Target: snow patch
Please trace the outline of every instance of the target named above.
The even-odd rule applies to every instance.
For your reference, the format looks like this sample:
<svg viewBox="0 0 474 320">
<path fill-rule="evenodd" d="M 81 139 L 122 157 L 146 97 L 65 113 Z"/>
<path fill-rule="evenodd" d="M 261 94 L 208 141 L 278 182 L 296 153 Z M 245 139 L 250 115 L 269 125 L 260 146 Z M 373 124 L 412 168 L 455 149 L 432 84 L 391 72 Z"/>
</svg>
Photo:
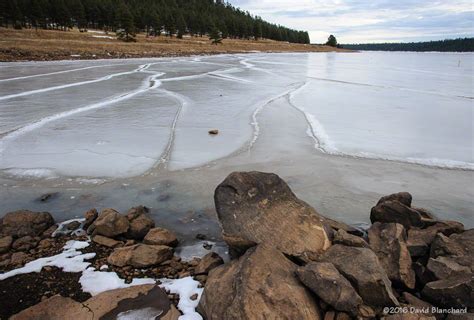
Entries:
<svg viewBox="0 0 474 320">
<path fill-rule="evenodd" d="M 135 320 L 139 319 L 148 320 L 153 320 L 160 316 L 163 312 L 163 310 L 155 309 L 157 308 L 147 307 L 149 308 L 145 308 L 136 310 L 130 310 L 123 312 L 119 313 L 117 316 L 117 320 Z"/>
<path fill-rule="evenodd" d="M 4 280 L 10 277 L 23 274 L 41 271 L 43 267 L 48 266 L 58 267 L 65 272 L 80 272 L 86 269 L 91 264 L 84 261 L 94 258 L 96 254 L 94 253 L 86 253 L 84 254 L 77 250 L 85 248 L 89 246 L 89 241 L 79 241 L 69 240 L 63 248 L 63 252 L 57 255 L 42 258 L 29 262 L 20 268 L 9 271 L 0 275 L 0 280 Z"/>
<path fill-rule="evenodd" d="M 84 224 L 85 220 L 85 218 L 77 218 L 75 219 L 71 219 L 60 223 L 55 231 L 54 231 L 51 236 L 55 238 L 58 234 L 59 235 L 73 234 L 77 236 L 84 234 L 84 230 L 82 228 Z M 73 230 L 68 230 L 67 225 L 72 222 L 79 222 L 80 224 L 77 229 Z"/>
<path fill-rule="evenodd" d="M 202 320 L 203 318 L 195 310 L 198 304 L 204 289 L 199 287 L 199 282 L 195 280 L 191 277 L 187 277 L 179 279 L 160 279 L 161 285 L 159 286 L 174 294 L 178 294 L 179 298 L 178 309 L 184 314 L 177 319 L 181 320 Z M 197 299 L 193 300 L 190 298 L 197 293 Z"/>
</svg>

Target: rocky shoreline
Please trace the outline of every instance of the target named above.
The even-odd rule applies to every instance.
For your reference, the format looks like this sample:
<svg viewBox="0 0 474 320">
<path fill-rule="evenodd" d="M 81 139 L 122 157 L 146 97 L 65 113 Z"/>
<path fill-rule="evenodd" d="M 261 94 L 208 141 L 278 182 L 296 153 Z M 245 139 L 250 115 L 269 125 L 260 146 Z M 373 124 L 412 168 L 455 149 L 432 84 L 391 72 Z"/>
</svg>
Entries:
<svg viewBox="0 0 474 320">
<path fill-rule="evenodd" d="M 275 174 L 256 172 L 233 172 L 216 188 L 214 197 L 217 215 L 222 228 L 222 238 L 228 244 L 231 261 L 224 263 L 224 258 L 210 250 L 204 257 L 184 260 L 174 252 L 180 241 L 173 232 L 160 227 L 148 216 L 146 207 L 134 207 L 124 215 L 110 208 L 86 211 L 83 219 L 56 224 L 49 213 L 23 210 L 7 213 L 0 221 L 0 319 L 63 319 L 72 315 L 78 319 L 115 319 L 121 317 L 167 319 L 335 319 L 474 319 L 474 229 L 466 230 L 460 222 L 438 220 L 427 210 L 412 206 L 412 195 L 402 192 L 382 197 L 370 212 L 371 227 L 367 230 L 361 230 L 323 216 L 305 202 L 297 198 L 284 181 Z M 204 243 L 211 250 L 212 244 Z"/>
</svg>

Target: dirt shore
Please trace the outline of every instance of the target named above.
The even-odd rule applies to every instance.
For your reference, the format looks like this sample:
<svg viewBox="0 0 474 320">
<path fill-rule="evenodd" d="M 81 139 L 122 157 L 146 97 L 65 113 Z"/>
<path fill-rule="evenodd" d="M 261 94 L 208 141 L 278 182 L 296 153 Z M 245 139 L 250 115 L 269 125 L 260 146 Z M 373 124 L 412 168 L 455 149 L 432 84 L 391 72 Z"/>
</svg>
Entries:
<svg viewBox="0 0 474 320">
<path fill-rule="evenodd" d="M 302 44 L 292 44 L 285 42 L 279 42 L 271 40 L 262 40 L 256 41 L 250 40 L 224 39 L 221 45 L 212 45 L 207 37 L 187 37 L 180 39 L 162 36 L 158 37 L 147 37 L 143 34 L 138 34 L 136 43 L 127 43 L 117 40 L 114 33 L 107 34 L 92 30 L 82 33 L 76 29 L 69 31 L 60 31 L 27 29 L 19 30 L 0 28 L 0 61 L 6 62 L 32 60 L 37 61 L 75 59 L 133 58 L 152 57 L 186 56 L 190 55 L 207 54 L 242 53 L 259 51 L 264 52 L 314 52 L 347 51 L 326 46 Z"/>
</svg>

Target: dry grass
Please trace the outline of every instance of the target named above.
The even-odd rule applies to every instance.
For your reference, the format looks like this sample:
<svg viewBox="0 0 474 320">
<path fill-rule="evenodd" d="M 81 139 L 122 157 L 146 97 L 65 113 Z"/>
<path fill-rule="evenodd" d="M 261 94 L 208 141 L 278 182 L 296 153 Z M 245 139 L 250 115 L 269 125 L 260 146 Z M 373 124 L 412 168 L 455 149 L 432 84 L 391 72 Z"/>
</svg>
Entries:
<svg viewBox="0 0 474 320">
<path fill-rule="evenodd" d="M 221 45 L 212 45 L 207 37 L 188 37 L 183 39 L 169 38 L 163 36 L 146 38 L 144 34 L 138 34 L 136 43 L 127 43 L 117 40 L 114 33 L 109 34 L 115 39 L 98 38 L 93 36 L 104 35 L 90 32 L 81 33 L 77 30 L 64 32 L 60 31 L 27 29 L 19 30 L 0 28 L 0 61 L 45 60 L 76 59 L 111 58 L 150 57 L 181 56 L 199 54 L 240 53 L 256 51 L 269 52 L 323 52 L 341 50 L 326 46 L 294 44 L 269 40 L 244 40 L 224 39 Z"/>
</svg>

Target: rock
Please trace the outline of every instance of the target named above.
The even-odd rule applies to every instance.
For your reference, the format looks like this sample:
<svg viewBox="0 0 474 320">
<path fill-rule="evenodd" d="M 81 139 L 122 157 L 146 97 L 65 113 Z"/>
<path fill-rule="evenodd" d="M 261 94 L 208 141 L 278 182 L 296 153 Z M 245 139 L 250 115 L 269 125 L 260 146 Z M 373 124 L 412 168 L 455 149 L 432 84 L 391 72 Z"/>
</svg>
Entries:
<svg viewBox="0 0 474 320">
<path fill-rule="evenodd" d="M 362 238 L 348 233 L 342 229 L 340 229 L 334 233 L 333 243 L 336 244 L 341 244 L 349 246 L 370 248 L 367 242 Z"/>
<path fill-rule="evenodd" d="M 88 228 L 88 234 L 92 226 L 93 231 L 92 234 L 95 235 L 102 235 L 111 238 L 125 233 L 129 228 L 129 222 L 125 216 L 123 216 L 118 212 L 110 208 L 103 209 L 101 213 L 91 226 Z"/>
<path fill-rule="evenodd" d="M 0 267 L 3 267 L 1 268 L 8 266 L 10 264 L 10 260 L 11 254 L 9 253 L 5 253 L 7 254 L 0 254 Z"/>
<path fill-rule="evenodd" d="M 379 205 L 385 202 L 390 201 L 397 201 L 403 204 L 408 207 L 411 207 L 412 199 L 412 197 L 410 193 L 406 192 L 398 192 L 400 193 L 395 193 L 390 195 L 384 196 L 378 200 L 377 205 Z"/>
<path fill-rule="evenodd" d="M 207 132 L 211 135 L 216 135 L 220 132 L 219 131 L 218 129 L 212 129 Z"/>
<path fill-rule="evenodd" d="M 46 202 L 52 199 L 57 197 L 60 194 L 56 192 L 53 193 L 47 193 L 40 196 L 37 200 L 41 202 Z"/>
<path fill-rule="evenodd" d="M 101 293 L 89 299 L 83 303 L 85 307 L 90 309 L 94 315 L 94 319 L 117 319 L 120 314 L 124 319 L 126 314 L 127 319 L 149 319 L 172 320 L 177 320 L 180 315 L 179 311 L 172 305 L 166 293 L 159 287 L 152 284 L 140 285 L 127 288 L 108 291 Z M 146 314 L 143 310 L 147 310 Z"/>
<path fill-rule="evenodd" d="M 332 310 L 331 311 L 327 311 L 324 316 L 324 320 L 335 320 L 336 316 L 336 312 Z"/>
<path fill-rule="evenodd" d="M 40 235 L 46 230 L 54 224 L 54 220 L 50 213 L 46 212 L 34 212 L 27 210 L 20 210 L 18 211 L 10 212 L 5 215 L 0 221 L 0 234 L 9 235 L 15 238 L 26 236 L 35 236 Z"/>
<path fill-rule="evenodd" d="M 145 318 L 149 319 L 172 320 L 177 320 L 180 315 L 179 311 L 172 305 L 164 291 L 157 286 L 151 284 L 134 286 L 128 288 L 112 290 L 101 293 L 89 299 L 82 303 L 77 302 L 69 298 L 62 297 L 58 295 L 45 300 L 36 305 L 24 310 L 10 319 L 17 320 L 37 319 L 38 320 L 54 320 L 73 319 L 82 320 L 105 319 L 115 319 L 127 316 L 127 319 L 140 319 Z"/>
<path fill-rule="evenodd" d="M 43 239 L 39 242 L 38 247 L 40 249 L 46 249 L 51 247 L 57 242 L 54 239 L 50 238 L 47 238 Z"/>
<path fill-rule="evenodd" d="M 343 312 L 338 312 L 335 319 L 338 320 L 351 320 L 352 318 L 347 313 Z"/>
<path fill-rule="evenodd" d="M 107 260 L 109 264 L 120 267 L 127 266 L 131 266 L 137 268 L 150 267 L 148 266 L 158 265 L 163 262 L 172 258 L 173 254 L 173 249 L 167 246 L 157 245 L 137 244 L 131 246 L 116 248 L 110 255 Z"/>
<path fill-rule="evenodd" d="M 0 238 L 0 254 L 2 254 L 9 251 L 11 247 L 13 240 L 12 236 L 5 236 Z"/>
<path fill-rule="evenodd" d="M 440 256 L 448 256 L 458 264 L 470 268 L 471 272 L 474 272 L 474 229 L 470 229 L 458 234 L 453 234 L 448 237 L 438 233 L 431 245 L 430 258 L 436 258 Z"/>
<path fill-rule="evenodd" d="M 10 265 L 17 266 L 24 265 L 30 258 L 31 257 L 27 254 L 23 252 L 15 252 L 11 255 L 10 260 Z"/>
<path fill-rule="evenodd" d="M 331 262 L 345 278 L 348 279 L 366 304 L 377 307 L 383 307 L 398 306 L 398 302 L 393 293 L 391 287 L 391 283 L 377 257 L 374 252 L 367 248 L 363 248 L 351 247 L 337 244 L 332 246 L 317 259 L 322 262 Z"/>
<path fill-rule="evenodd" d="M 420 257 L 426 255 L 429 251 L 430 246 L 436 236 L 436 234 L 441 233 L 447 236 L 449 236 L 454 233 L 462 233 L 464 230 L 464 226 L 460 223 L 452 221 L 439 221 L 435 223 L 435 224 L 424 229 L 416 228 L 412 228 L 408 230 L 407 245 L 409 250 L 412 257 Z"/>
<path fill-rule="evenodd" d="M 331 219 L 327 217 L 321 216 L 324 222 L 324 224 L 328 226 L 335 231 L 342 230 L 352 235 L 361 236 L 365 235 L 364 234 L 363 230 L 358 229 L 354 227 L 348 225 L 342 222 Z"/>
<path fill-rule="evenodd" d="M 434 315 L 431 312 L 433 306 L 429 303 L 420 299 L 417 297 L 407 292 L 403 292 L 402 296 L 405 301 L 411 306 L 412 306 L 417 309 L 421 310 L 425 310 L 430 311 L 425 313 L 426 315 L 430 316 Z"/>
<path fill-rule="evenodd" d="M 70 231 L 72 231 L 76 230 L 80 227 L 81 223 L 78 221 L 73 221 L 71 222 L 66 225 L 66 229 Z"/>
<path fill-rule="evenodd" d="M 172 232 L 166 229 L 158 227 L 149 230 L 145 237 L 144 236 L 143 242 L 147 244 L 160 245 L 164 245 L 174 247 L 178 244 L 178 241 L 176 235 Z"/>
<path fill-rule="evenodd" d="M 326 262 L 312 262 L 303 267 L 297 269 L 296 273 L 302 283 L 318 296 L 321 299 L 338 311 L 343 311 L 348 312 L 354 316 L 357 316 L 358 312 L 358 307 L 363 303 L 362 299 L 357 293 L 348 280 L 342 276 L 332 263 Z"/>
<path fill-rule="evenodd" d="M 139 206 L 137 207 L 131 208 L 128 212 L 126 216 L 130 224 L 130 227 L 125 237 L 138 240 L 142 240 L 149 231 L 151 229 L 155 226 L 154 221 L 147 214 L 149 211 L 149 209 L 143 206 Z"/>
<path fill-rule="evenodd" d="M 54 224 L 51 226 L 42 233 L 41 236 L 44 238 L 51 238 L 54 232 L 57 230 L 58 226 L 57 224 Z"/>
<path fill-rule="evenodd" d="M 204 234 L 199 233 L 197 234 L 196 234 L 195 238 L 201 240 L 206 240 L 207 238 L 208 237 Z"/>
<path fill-rule="evenodd" d="M 233 172 L 216 188 L 214 197 L 217 214 L 223 229 L 223 237 L 231 249 L 234 256 L 243 252 L 252 244 L 266 242 L 285 254 L 306 260 L 320 253 L 330 246 L 330 241 L 322 222 L 323 218 L 310 206 L 296 197 L 285 182 L 275 174 L 258 172 Z"/>
<path fill-rule="evenodd" d="M 441 233 L 438 233 L 435 237 L 431 245 L 430 253 L 430 257 L 435 258 L 439 256 L 462 256 L 464 253 L 462 246 Z"/>
<path fill-rule="evenodd" d="M 97 219 L 98 215 L 98 213 L 96 209 L 94 208 L 87 211 L 84 216 L 85 220 L 83 227 L 84 231 L 88 229 L 90 225 L 92 225 L 95 220 Z"/>
<path fill-rule="evenodd" d="M 32 319 L 43 320 L 58 320 L 69 319 L 84 320 L 93 319 L 93 315 L 90 310 L 89 310 L 80 303 L 73 300 L 73 299 L 60 296 L 61 295 L 57 295 L 46 299 L 39 303 L 24 310 L 10 318 L 12 320 L 28 320 Z"/>
<path fill-rule="evenodd" d="M 18 251 L 27 251 L 37 246 L 39 241 L 39 238 L 35 238 L 31 236 L 26 236 L 19 238 L 13 242 L 12 247 L 14 249 Z"/>
<path fill-rule="evenodd" d="M 446 279 L 430 282 L 426 284 L 422 291 L 422 295 L 425 299 L 434 304 L 446 307 L 463 308 L 474 308 L 474 273 L 464 273 L 466 274 L 452 276 Z"/>
<path fill-rule="evenodd" d="M 203 274 L 207 274 L 213 269 L 224 263 L 223 259 L 216 253 L 214 252 L 210 252 L 204 256 L 196 267 L 194 272 L 196 275 Z"/>
<path fill-rule="evenodd" d="M 435 259 L 433 258 L 428 259 L 427 268 L 438 280 L 443 279 L 449 278 L 451 276 L 455 275 L 459 275 L 472 272 L 469 267 L 458 264 L 454 259 L 449 257 L 440 256 Z"/>
<path fill-rule="evenodd" d="M 377 205 L 371 209 L 370 219 L 372 223 L 378 222 L 387 223 L 398 223 L 403 225 L 406 229 L 410 229 L 412 227 L 423 227 L 424 225 L 421 214 L 417 211 L 411 208 L 396 200 L 389 200 L 381 203 Z"/>
<path fill-rule="evenodd" d="M 111 248 L 115 248 L 118 247 L 123 246 L 124 243 L 120 241 L 119 241 L 109 238 L 100 235 L 96 235 L 92 237 L 92 240 L 96 243 L 103 246 Z"/>
<path fill-rule="evenodd" d="M 399 285 L 403 285 L 412 290 L 415 286 L 415 273 L 412 267 L 412 260 L 406 244 L 406 232 L 403 226 L 397 223 L 383 223 L 375 222 L 368 231 L 368 234 L 370 246 L 375 253 L 388 276 L 390 280 Z"/>
<path fill-rule="evenodd" d="M 198 310 L 206 320 L 237 320 L 256 319 L 256 315 L 261 319 L 321 319 L 319 307 L 310 292 L 299 282 L 294 273 L 298 267 L 287 259 L 282 253 L 268 245 L 262 244 L 248 250 L 240 259 L 233 260 L 212 270 L 209 274 L 204 290 L 199 303 Z"/>
</svg>

